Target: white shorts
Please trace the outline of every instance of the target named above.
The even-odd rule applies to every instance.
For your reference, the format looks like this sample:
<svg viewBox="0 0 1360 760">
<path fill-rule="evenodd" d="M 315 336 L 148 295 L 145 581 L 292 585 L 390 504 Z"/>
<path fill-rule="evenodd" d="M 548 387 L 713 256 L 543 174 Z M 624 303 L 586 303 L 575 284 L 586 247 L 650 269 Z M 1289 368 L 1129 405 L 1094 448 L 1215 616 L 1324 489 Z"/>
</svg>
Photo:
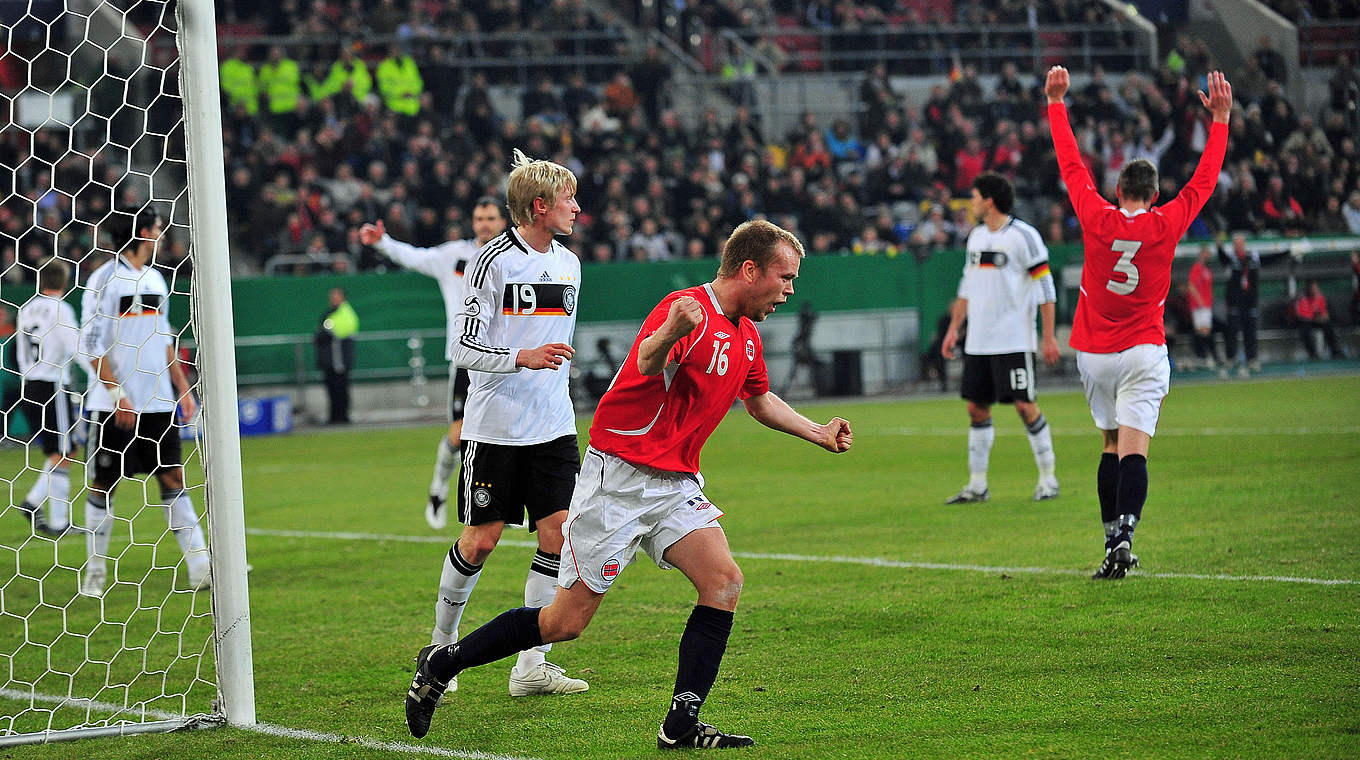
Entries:
<svg viewBox="0 0 1360 760">
<path fill-rule="evenodd" d="M 1117 353 L 1110 354 L 1077 352 L 1077 365 L 1095 425 L 1102 430 L 1114 430 L 1124 425 L 1154 436 L 1162 402 L 1169 391 L 1170 369 L 1166 345 L 1141 344 Z"/>
<path fill-rule="evenodd" d="M 704 527 L 717 526 L 717 520 L 724 515 L 702 492 L 703 479 L 697 474 L 667 472 L 634 465 L 612 455 L 588 447 L 584 457 L 563 530 L 564 544 L 558 582 L 561 587 L 569 588 L 579 579 L 595 593 L 605 593 L 641 547 L 663 570 L 672 568 L 662 558 L 666 549 L 689 533 Z"/>
<path fill-rule="evenodd" d="M 1199 330 L 1208 330 L 1212 328 L 1213 316 L 1212 308 L 1206 307 L 1192 309 L 1191 315 L 1194 329 Z"/>
</svg>

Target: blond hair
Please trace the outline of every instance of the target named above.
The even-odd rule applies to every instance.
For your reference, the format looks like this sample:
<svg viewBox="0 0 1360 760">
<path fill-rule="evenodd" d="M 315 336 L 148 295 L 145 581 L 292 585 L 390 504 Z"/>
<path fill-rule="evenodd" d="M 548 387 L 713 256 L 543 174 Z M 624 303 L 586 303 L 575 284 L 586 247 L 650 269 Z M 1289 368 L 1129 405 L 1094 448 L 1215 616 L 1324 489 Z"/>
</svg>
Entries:
<svg viewBox="0 0 1360 760">
<path fill-rule="evenodd" d="M 767 221 L 758 219 L 742 223 L 736 228 L 723 246 L 720 266 L 717 273 L 718 277 L 733 277 L 739 272 L 744 261 L 751 259 L 762 271 L 775 261 L 779 244 L 786 244 L 801 258 L 805 256 L 803 245 L 794 234 Z"/>
<path fill-rule="evenodd" d="M 507 205 L 512 223 L 516 225 L 528 225 L 536 221 L 532 202 L 540 197 L 549 208 L 555 205 L 559 194 L 565 192 L 568 196 L 576 194 L 577 179 L 573 173 L 564 166 L 547 160 L 531 159 L 516 147 L 513 151 L 512 170 L 509 176 L 507 191 Z"/>
</svg>

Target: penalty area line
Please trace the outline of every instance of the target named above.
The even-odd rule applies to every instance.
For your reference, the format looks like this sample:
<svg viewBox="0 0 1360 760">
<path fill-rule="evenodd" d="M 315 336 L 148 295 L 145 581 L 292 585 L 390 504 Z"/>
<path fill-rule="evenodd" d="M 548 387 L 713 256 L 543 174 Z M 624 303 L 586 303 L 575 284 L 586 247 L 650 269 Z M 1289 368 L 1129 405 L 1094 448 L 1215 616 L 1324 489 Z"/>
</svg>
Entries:
<svg viewBox="0 0 1360 760">
<path fill-rule="evenodd" d="M 462 760 L 536 760 L 527 757 L 451 749 L 442 747 L 420 745 L 404 742 L 384 741 L 361 736 L 351 736 L 285 727 L 261 722 L 251 726 L 230 726 L 246 731 L 282 738 L 338 744 L 352 744 L 389 752 L 455 758 Z M 54 695 L 4 688 L 0 692 L 0 698 L 56 705 L 60 707 L 74 707 L 114 714 L 132 714 L 160 720 L 177 720 L 188 716 L 143 706 L 126 706 L 85 698 Z"/>
<path fill-rule="evenodd" d="M 739 559 L 784 561 L 788 562 L 850 564 L 874 567 L 984 573 L 1079 576 L 1088 575 L 1088 570 L 1036 567 L 1013 567 L 895 560 L 870 557 L 830 556 L 745 552 L 733 551 L 733 557 Z M 1135 570 L 1129 575 L 1148 578 L 1253 583 L 1287 583 L 1329 586 L 1360 585 L 1360 580 L 1346 579 L 1332 579 L 1289 576 L 1158 572 L 1144 572 Z M 445 536 L 419 536 L 350 532 L 333 532 L 247 528 L 247 535 L 308 539 L 451 544 L 453 539 Z M 502 539 L 499 543 L 503 545 L 536 548 L 538 543 L 531 541 Z"/>
</svg>

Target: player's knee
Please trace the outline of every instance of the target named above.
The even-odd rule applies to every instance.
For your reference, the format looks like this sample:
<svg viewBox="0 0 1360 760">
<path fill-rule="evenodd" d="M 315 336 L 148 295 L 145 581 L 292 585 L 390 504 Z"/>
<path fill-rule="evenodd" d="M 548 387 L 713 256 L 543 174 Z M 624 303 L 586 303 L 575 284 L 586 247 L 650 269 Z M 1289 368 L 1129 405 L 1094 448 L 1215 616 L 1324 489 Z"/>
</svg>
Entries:
<svg viewBox="0 0 1360 760">
<path fill-rule="evenodd" d="M 468 562 L 474 565 L 482 565 L 493 551 L 498 543 L 499 534 L 480 533 L 473 536 L 466 536 L 459 539 L 459 551 Z"/>
<path fill-rule="evenodd" d="M 739 599 L 743 587 L 744 577 L 739 568 L 734 564 L 723 572 L 716 585 L 714 592 L 714 598 L 723 608 L 734 609 Z"/>
</svg>

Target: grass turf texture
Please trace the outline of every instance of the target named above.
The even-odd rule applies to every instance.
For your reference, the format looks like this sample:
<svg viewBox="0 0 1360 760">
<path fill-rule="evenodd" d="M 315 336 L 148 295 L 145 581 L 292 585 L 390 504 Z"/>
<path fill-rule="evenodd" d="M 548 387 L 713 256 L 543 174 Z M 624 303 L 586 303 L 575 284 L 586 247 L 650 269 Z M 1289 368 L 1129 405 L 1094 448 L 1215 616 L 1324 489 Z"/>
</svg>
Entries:
<svg viewBox="0 0 1360 760">
<path fill-rule="evenodd" d="M 1011 409 L 997 406 L 989 504 L 946 507 L 942 501 L 966 481 L 966 417 L 960 400 L 842 403 L 807 408 L 818 420 L 840 413 L 855 425 L 856 447 L 838 458 L 732 414 L 705 449 L 706 494 L 728 513 L 723 523 L 735 551 L 1053 570 L 1048 573 L 923 568 L 739 557 L 747 581 L 727 655 L 703 718 L 758 739 L 748 758 L 1043 757 L 1354 757 L 1360 728 L 1360 586 L 1158 577 L 1154 573 L 1360 579 L 1356 464 L 1360 454 L 1360 377 L 1173 386 L 1150 457 L 1151 493 L 1135 544 L 1145 573 L 1119 582 L 1090 582 L 1103 542 L 1094 485 L 1100 442 L 1079 392 L 1046 393 L 1039 401 L 1053 427 L 1063 496 L 1054 502 L 1031 503 L 1036 469 L 1021 424 Z M 428 639 L 435 585 L 447 543 L 249 536 L 258 719 L 287 727 L 409 743 L 401 708 L 416 649 Z M 652 738 L 670 696 L 679 636 L 694 596 L 681 574 L 659 572 L 643 555 L 623 576 L 580 641 L 558 645 L 550 658 L 591 682 L 589 693 L 564 697 L 513 699 L 505 693 L 510 660 L 467 672 L 420 746 L 537 758 L 625 758 L 655 756 Z M 361 532 L 429 537 L 421 511 L 439 427 L 328 432 L 244 441 L 247 524 L 251 529 Z M 223 728 L 209 731 L 0 749 L 0 758 L 387 758 L 391 750 L 286 739 Z M 507 531 L 468 607 L 463 632 L 521 601 L 531 551 L 525 532 Z M 0 652 L 22 651 L 23 627 L 14 617 L 2 617 Z M 36 583 L 5 588 L 6 610 L 34 606 Z M 45 593 L 70 599 L 75 578 L 56 571 Z M 0 524 L 0 543 L 14 545 L 24 525 L 11 513 Z M 76 628 L 94 619 L 96 606 L 78 602 L 69 609 Z M 62 555 L 80 561 L 80 538 L 63 540 Z M 148 510 L 135 524 L 164 527 L 159 510 Z M 20 453 L 0 455 L 8 473 L 20 470 Z M 0 716 L 14 714 L 20 703 L 0 699 Z M 125 481 L 118 510 L 137 492 Z M 178 553 L 168 536 L 158 551 Z M 20 497 L 33 474 L 14 484 Z M 161 596 L 171 581 L 155 575 Z"/>
</svg>

